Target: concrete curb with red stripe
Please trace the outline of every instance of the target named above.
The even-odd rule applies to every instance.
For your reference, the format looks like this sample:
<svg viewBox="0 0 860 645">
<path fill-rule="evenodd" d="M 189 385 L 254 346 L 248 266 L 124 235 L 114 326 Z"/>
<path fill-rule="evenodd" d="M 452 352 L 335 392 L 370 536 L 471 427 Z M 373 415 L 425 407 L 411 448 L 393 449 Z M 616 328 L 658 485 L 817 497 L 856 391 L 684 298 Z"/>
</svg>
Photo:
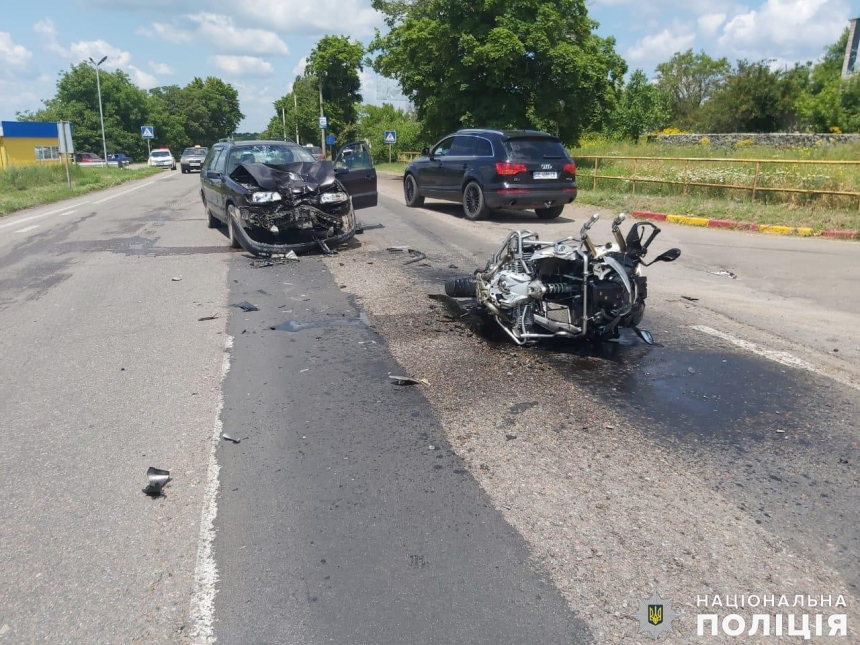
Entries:
<svg viewBox="0 0 860 645">
<path fill-rule="evenodd" d="M 860 231 L 854 230 L 829 230 L 821 231 L 807 227 L 797 227 L 752 223 L 729 220 L 704 218 L 700 217 L 676 215 L 643 211 L 631 211 L 631 217 L 638 219 L 645 219 L 657 221 L 663 221 L 685 225 L 712 228 L 719 228 L 759 232 L 782 235 L 790 235 L 808 237 L 819 237 L 843 239 L 860 239 Z"/>
</svg>

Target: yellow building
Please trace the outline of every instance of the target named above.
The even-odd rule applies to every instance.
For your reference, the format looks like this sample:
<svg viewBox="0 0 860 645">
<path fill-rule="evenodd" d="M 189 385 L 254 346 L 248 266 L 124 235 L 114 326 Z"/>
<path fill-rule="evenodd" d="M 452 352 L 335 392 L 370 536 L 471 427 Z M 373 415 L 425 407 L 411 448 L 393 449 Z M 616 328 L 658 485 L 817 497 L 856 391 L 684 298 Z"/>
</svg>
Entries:
<svg viewBox="0 0 860 645">
<path fill-rule="evenodd" d="M 0 168 L 46 163 L 59 163 L 61 159 L 59 152 L 58 127 L 57 123 L 43 122 L 18 122 L 2 121 L 0 125 Z"/>
</svg>

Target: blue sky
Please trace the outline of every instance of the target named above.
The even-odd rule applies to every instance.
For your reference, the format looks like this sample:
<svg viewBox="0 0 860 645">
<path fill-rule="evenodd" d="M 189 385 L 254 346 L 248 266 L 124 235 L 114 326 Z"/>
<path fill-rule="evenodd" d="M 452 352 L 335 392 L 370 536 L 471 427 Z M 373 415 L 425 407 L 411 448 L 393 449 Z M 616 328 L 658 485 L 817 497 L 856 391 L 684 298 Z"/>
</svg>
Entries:
<svg viewBox="0 0 860 645">
<path fill-rule="evenodd" d="M 0 25 L 0 120 L 14 120 L 16 110 L 39 108 L 41 99 L 52 97 L 58 72 L 86 58 L 109 55 L 105 67 L 123 69 L 143 88 L 172 84 L 183 85 L 195 76 L 218 75 L 238 88 L 245 119 L 239 129 L 254 131 L 264 128 L 272 113 L 272 101 L 286 92 L 291 80 L 303 70 L 304 59 L 321 35 L 340 32 L 368 43 L 375 27 L 384 27 L 380 16 L 373 11 L 368 0 L 45 0 L 15 4 L 14 11 L 5 10 Z M 656 64 L 689 47 L 728 58 L 774 59 L 779 66 L 819 58 L 824 47 L 836 40 L 850 19 L 860 14 L 860 7 L 844 0 L 695 0 L 589 0 L 589 14 L 600 23 L 599 34 L 616 36 L 618 50 L 627 60 L 631 69 L 642 68 L 651 76 Z M 395 87 L 368 70 L 362 77 L 364 99 L 375 104 L 397 95 Z"/>
</svg>

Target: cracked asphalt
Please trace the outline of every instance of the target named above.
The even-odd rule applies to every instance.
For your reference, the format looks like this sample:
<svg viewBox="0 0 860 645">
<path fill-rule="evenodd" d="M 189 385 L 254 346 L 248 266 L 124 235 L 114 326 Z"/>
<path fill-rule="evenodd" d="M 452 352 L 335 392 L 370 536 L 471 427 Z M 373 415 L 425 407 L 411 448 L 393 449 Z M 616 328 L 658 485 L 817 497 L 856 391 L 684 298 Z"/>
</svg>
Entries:
<svg viewBox="0 0 860 645">
<path fill-rule="evenodd" d="M 478 224 L 459 219 L 456 206 L 430 202 L 423 209 L 404 208 L 397 178 L 380 175 L 380 205 L 358 213 L 368 230 L 338 254 L 256 269 L 244 253 L 229 251 L 223 231 L 207 229 L 197 194 L 198 178 L 168 172 L 151 180 L 0 219 L 0 383 L 4 412 L 0 466 L 0 643 L 623 643 L 649 643 L 631 614 L 656 591 L 681 615 L 661 643 L 722 642 L 719 637 L 695 637 L 698 595 L 844 595 L 850 635 L 826 642 L 857 642 L 860 533 L 857 418 L 860 365 L 857 244 L 665 226 L 655 246 L 682 248 L 680 261 L 651 267 L 645 325 L 659 341 L 650 348 L 631 335 L 597 349 L 554 345 L 523 349 L 499 342 L 442 295 L 444 278 L 472 272 L 513 228 L 533 228 L 544 239 L 573 234 L 593 209 L 577 204 L 552 223 L 512 212 Z M 141 493 L 149 465 L 171 470 L 165 498 L 150 499 Z M 386 249 L 407 244 L 427 255 L 417 263 Z M 429 385 L 397 386 L 391 374 L 426 379 Z M 606 217 L 593 230 L 598 240 L 608 232 Z M 737 274 L 737 281 L 711 273 L 724 269 Z M 260 311 L 230 307 L 245 300 Z M 217 441 L 219 431 L 242 442 Z M 800 642 L 786 635 L 765 642 Z M 749 625 L 754 609 L 739 610 Z"/>
</svg>

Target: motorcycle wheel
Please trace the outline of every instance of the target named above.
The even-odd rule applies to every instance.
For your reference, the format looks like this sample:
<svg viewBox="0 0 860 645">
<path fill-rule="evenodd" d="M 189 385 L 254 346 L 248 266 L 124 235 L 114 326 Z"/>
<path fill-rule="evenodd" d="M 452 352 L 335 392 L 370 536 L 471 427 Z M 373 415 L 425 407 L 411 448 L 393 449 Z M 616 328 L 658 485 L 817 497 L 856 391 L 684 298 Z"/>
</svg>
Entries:
<svg viewBox="0 0 860 645">
<path fill-rule="evenodd" d="M 476 294 L 476 279 L 469 277 L 448 278 L 445 283 L 445 292 L 449 297 L 458 298 L 474 298 Z"/>
</svg>

